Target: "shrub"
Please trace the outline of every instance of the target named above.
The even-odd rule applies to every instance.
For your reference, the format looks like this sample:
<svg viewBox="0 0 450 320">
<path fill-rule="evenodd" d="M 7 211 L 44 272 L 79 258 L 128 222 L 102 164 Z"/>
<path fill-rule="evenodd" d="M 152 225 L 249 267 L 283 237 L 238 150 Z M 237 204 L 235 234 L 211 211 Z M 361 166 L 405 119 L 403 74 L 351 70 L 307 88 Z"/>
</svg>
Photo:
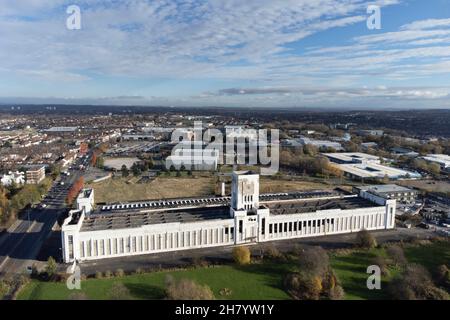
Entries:
<svg viewBox="0 0 450 320">
<path fill-rule="evenodd" d="M 341 285 L 338 285 L 333 288 L 329 290 L 328 295 L 329 299 L 332 300 L 341 300 L 344 298 L 345 294 L 344 290 Z"/>
<path fill-rule="evenodd" d="M 356 245 L 359 247 L 367 249 L 371 249 L 377 246 L 377 244 L 376 240 L 372 234 L 366 230 L 362 230 L 357 233 L 356 238 Z"/>
<path fill-rule="evenodd" d="M 130 292 L 129 291 L 127 287 L 122 283 L 119 282 L 114 284 L 113 285 L 110 291 L 109 298 L 111 300 L 130 300 L 131 298 Z"/>
<path fill-rule="evenodd" d="M 191 280 L 187 279 L 182 279 L 178 281 L 174 281 L 172 277 L 172 279 L 166 279 L 166 295 L 167 299 L 172 300 L 211 300 L 215 299 L 214 295 L 211 289 L 206 285 L 201 285 Z"/>
<path fill-rule="evenodd" d="M 77 292 L 70 294 L 68 298 L 70 300 L 88 300 L 88 298 L 86 294 L 82 292 Z"/>
<path fill-rule="evenodd" d="M 435 278 L 436 278 L 436 282 L 440 285 L 444 287 L 448 290 L 450 289 L 450 271 L 446 265 L 441 265 L 437 267 Z"/>
<path fill-rule="evenodd" d="M 104 278 L 103 277 L 103 273 L 99 271 L 98 270 L 95 274 L 95 278 L 98 279 Z"/>
<path fill-rule="evenodd" d="M 284 281 L 284 285 L 287 291 L 294 299 L 299 300 L 317 300 L 320 298 L 320 294 L 322 290 L 322 282 L 319 276 L 314 276 L 309 273 L 300 272 L 302 273 L 294 273 L 288 274 Z"/>
<path fill-rule="evenodd" d="M 115 272 L 115 276 L 118 277 L 123 277 L 125 275 L 124 270 L 119 268 L 119 270 L 118 268 Z"/>
<path fill-rule="evenodd" d="M 251 254 L 249 248 L 244 246 L 241 246 L 233 248 L 233 253 L 232 251 L 233 258 L 236 263 L 240 265 L 245 265 L 250 263 L 251 261 Z"/>
<path fill-rule="evenodd" d="M 276 259 L 280 257 L 281 255 L 280 251 L 271 243 L 270 244 L 266 244 L 263 248 L 264 257 L 266 257 L 270 259 Z"/>
<path fill-rule="evenodd" d="M 0 299 L 1 299 L 9 292 L 10 288 L 9 284 L 6 281 L 2 280 L 0 282 Z"/>
<path fill-rule="evenodd" d="M 373 258 L 372 263 L 373 264 L 379 266 L 381 271 L 382 275 L 387 276 L 390 274 L 389 267 L 388 269 L 388 264 L 385 258 L 381 256 L 377 256 Z"/>
<path fill-rule="evenodd" d="M 106 270 L 108 271 L 105 271 L 104 276 L 106 278 L 111 278 L 112 276 L 112 272 L 110 270 Z"/>
<path fill-rule="evenodd" d="M 450 298 L 448 293 L 441 289 L 436 287 L 432 281 L 429 273 L 422 265 L 413 264 L 406 266 L 405 271 L 397 278 L 391 281 L 388 288 L 391 295 L 394 299 L 405 300 L 446 300 Z"/>
<path fill-rule="evenodd" d="M 388 255 L 391 259 L 393 264 L 397 266 L 401 266 L 406 264 L 407 262 L 406 256 L 405 256 L 403 248 L 397 245 L 392 245 L 387 248 L 386 251 Z"/>
<path fill-rule="evenodd" d="M 47 264 L 45 270 L 46 275 L 48 280 L 53 280 L 57 270 L 57 266 L 56 262 L 54 258 L 50 256 L 47 261 Z"/>
<path fill-rule="evenodd" d="M 141 268 L 137 268 L 135 271 L 135 274 L 143 274 L 144 272 L 145 271 Z"/>
<path fill-rule="evenodd" d="M 204 258 L 198 257 L 193 257 L 191 260 L 192 265 L 195 267 L 207 267 L 209 265 L 208 260 L 207 262 Z"/>
<path fill-rule="evenodd" d="M 322 276 L 328 271 L 329 267 L 329 258 L 327 253 L 322 247 L 318 246 L 312 247 L 305 247 L 301 252 L 299 256 L 299 266 L 302 271 L 312 273 L 312 274 Z"/>
</svg>

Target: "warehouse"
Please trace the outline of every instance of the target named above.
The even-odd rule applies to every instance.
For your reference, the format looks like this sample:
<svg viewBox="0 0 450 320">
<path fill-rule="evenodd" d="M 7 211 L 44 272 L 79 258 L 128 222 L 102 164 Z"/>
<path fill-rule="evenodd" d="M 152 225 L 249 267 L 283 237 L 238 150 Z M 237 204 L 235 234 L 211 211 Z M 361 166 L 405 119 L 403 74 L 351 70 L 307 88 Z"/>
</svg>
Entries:
<svg viewBox="0 0 450 320">
<path fill-rule="evenodd" d="M 106 205 L 94 209 L 93 192 L 89 190 L 83 190 L 77 200 L 78 209 L 71 211 L 62 226 L 62 249 L 64 262 L 69 262 L 129 256 L 199 248 L 236 245 L 297 238 L 356 232 L 362 230 L 377 230 L 394 228 L 396 201 L 387 199 L 362 191 L 359 195 L 347 193 L 337 190 L 272 194 L 259 195 L 259 175 L 251 172 L 234 172 L 232 176 L 232 193 L 230 197 L 177 199 Z"/>
</svg>

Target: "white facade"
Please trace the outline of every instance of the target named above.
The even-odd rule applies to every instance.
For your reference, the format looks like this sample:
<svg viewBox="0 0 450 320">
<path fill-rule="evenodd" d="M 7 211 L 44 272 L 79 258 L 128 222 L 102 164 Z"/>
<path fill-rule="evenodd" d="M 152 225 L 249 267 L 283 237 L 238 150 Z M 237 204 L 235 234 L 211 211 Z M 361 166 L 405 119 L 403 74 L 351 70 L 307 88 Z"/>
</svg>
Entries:
<svg viewBox="0 0 450 320">
<path fill-rule="evenodd" d="M 359 197 L 355 195 L 285 200 L 261 201 L 259 195 L 259 177 L 255 174 L 243 172 L 233 173 L 233 181 L 231 206 L 227 209 L 229 213 L 219 206 L 208 208 L 211 214 L 216 210 L 223 210 L 226 214 L 209 219 L 208 217 L 193 221 L 188 220 L 183 222 L 169 220 L 166 222 L 141 224 L 116 229 L 112 222 L 100 228 L 101 219 L 115 219 L 112 215 L 87 218 L 82 210 L 72 211 L 62 226 L 62 238 L 63 260 L 68 263 L 75 260 L 79 261 L 147 254 L 180 250 L 241 244 L 354 232 L 362 230 L 377 230 L 394 228 L 395 214 L 395 200 L 388 200 L 363 192 Z M 346 201 L 350 203 L 364 202 L 363 206 L 344 209 L 318 210 L 304 213 L 280 213 L 278 207 L 291 208 L 292 204 L 300 206 L 316 201 Z M 197 209 L 193 207 L 140 210 L 136 215 L 145 220 L 155 216 L 164 217 L 179 211 L 181 215 L 186 210 Z M 365 199 L 372 201 L 372 205 Z"/>
</svg>

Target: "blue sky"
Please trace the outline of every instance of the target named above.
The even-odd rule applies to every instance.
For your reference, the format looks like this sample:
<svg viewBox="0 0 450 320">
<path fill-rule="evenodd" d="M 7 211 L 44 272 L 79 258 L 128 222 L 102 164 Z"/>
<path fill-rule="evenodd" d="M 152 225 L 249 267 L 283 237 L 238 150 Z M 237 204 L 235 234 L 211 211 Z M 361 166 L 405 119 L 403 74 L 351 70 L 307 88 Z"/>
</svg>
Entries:
<svg viewBox="0 0 450 320">
<path fill-rule="evenodd" d="M 81 0 L 2 0 L 0 14 L 0 103 L 77 103 L 126 105 L 282 107 L 371 108 L 450 108 L 450 0 L 385 0 L 373 1 L 351 0 L 210 0 L 171 1 L 167 0 Z M 381 7 L 381 30 L 369 30 L 366 25 L 367 7 L 373 3 Z M 82 30 L 67 30 L 66 25 L 68 5 L 78 5 L 81 10 Z"/>
</svg>

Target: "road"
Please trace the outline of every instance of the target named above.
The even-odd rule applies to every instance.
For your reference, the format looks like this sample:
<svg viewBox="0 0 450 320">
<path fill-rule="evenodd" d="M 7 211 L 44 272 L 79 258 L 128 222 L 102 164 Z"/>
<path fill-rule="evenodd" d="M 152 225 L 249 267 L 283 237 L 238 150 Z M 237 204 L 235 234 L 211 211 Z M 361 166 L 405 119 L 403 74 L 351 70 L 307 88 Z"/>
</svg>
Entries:
<svg viewBox="0 0 450 320">
<path fill-rule="evenodd" d="M 26 272 L 28 267 L 37 262 L 36 258 L 42 245 L 50 233 L 57 220 L 66 210 L 65 200 L 70 186 L 81 176 L 82 172 L 76 169 L 72 169 L 69 176 L 63 175 L 54 183 L 48 194 L 43 200 L 38 208 L 30 209 L 4 234 L 0 238 L 0 274 L 19 273 Z M 60 184 L 64 181 L 64 185 Z M 77 160 L 76 164 L 80 163 Z"/>
</svg>

